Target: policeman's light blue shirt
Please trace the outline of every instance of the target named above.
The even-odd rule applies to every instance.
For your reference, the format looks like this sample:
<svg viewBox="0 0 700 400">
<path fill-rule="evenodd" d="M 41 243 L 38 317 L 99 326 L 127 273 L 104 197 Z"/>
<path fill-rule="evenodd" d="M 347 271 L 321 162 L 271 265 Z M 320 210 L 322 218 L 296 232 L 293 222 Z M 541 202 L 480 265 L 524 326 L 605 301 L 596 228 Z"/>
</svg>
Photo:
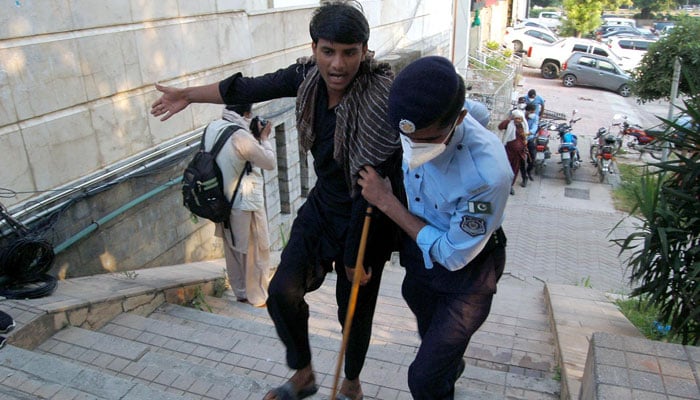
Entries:
<svg viewBox="0 0 700 400">
<path fill-rule="evenodd" d="M 464 103 L 464 108 L 467 109 L 468 113 L 484 127 L 487 128 L 489 123 L 491 114 L 486 105 L 480 102 L 470 99 L 466 99 Z"/>
<path fill-rule="evenodd" d="M 530 134 L 528 135 L 527 140 L 530 140 L 535 137 L 538 129 L 539 121 L 539 116 L 536 111 L 532 113 L 529 113 L 533 116 L 531 117 L 528 116 L 527 121 Z"/>
<path fill-rule="evenodd" d="M 541 110 L 545 103 L 545 101 L 540 95 L 536 95 L 534 99 L 530 99 L 529 97 L 526 97 L 526 104 L 533 104 L 537 107 L 536 108 L 535 112 L 539 115 Z"/>
<path fill-rule="evenodd" d="M 423 254 L 425 267 L 430 269 L 436 261 L 450 271 L 461 269 L 477 256 L 490 238 L 491 234 L 501 226 L 504 218 L 504 211 L 509 195 L 513 174 L 508 162 L 504 147 L 496 135 L 485 129 L 468 114 L 462 124 L 458 126 L 445 151 L 434 159 L 412 170 L 403 162 L 403 168 L 409 211 L 429 223 L 419 231 L 416 241 Z"/>
</svg>

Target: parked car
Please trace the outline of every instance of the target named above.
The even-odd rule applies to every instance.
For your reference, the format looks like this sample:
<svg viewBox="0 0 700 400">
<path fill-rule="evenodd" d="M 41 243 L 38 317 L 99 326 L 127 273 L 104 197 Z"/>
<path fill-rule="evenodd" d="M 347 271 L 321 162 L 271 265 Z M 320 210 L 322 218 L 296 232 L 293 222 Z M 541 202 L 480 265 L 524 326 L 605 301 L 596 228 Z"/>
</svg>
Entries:
<svg viewBox="0 0 700 400">
<path fill-rule="evenodd" d="M 667 25 L 662 28 L 661 29 L 659 32 L 660 37 L 663 37 L 667 35 L 674 29 L 675 25 Z"/>
<path fill-rule="evenodd" d="M 553 79 L 558 77 L 563 63 L 568 59 L 572 52 L 576 52 L 591 53 L 611 58 L 614 62 L 625 70 L 630 70 L 635 67 L 629 60 L 624 59 L 615 53 L 603 43 L 594 40 L 569 37 L 550 44 L 534 44 L 528 48 L 527 52 L 523 57 L 523 65 L 528 67 L 541 69 L 542 76 L 546 79 Z"/>
<path fill-rule="evenodd" d="M 656 41 L 637 37 L 614 36 L 607 39 L 605 42 L 612 51 L 621 56 L 630 60 L 629 66 L 630 65 L 638 66 L 644 56 L 647 52 L 649 48 Z"/>
<path fill-rule="evenodd" d="M 562 67 L 562 82 L 564 86 L 571 87 L 579 85 L 605 89 L 619 93 L 621 96 L 626 97 L 630 96 L 631 92 L 629 85 L 630 76 L 626 73 L 613 61 L 607 57 L 591 54 L 577 52 L 572 54 Z"/>
<path fill-rule="evenodd" d="M 505 33 L 504 40 L 504 44 L 509 47 L 512 45 L 513 50 L 516 52 L 521 52 L 529 48 L 534 43 L 552 43 L 559 39 L 555 34 L 551 33 L 551 31 L 533 27 L 522 27 L 518 28 L 512 27 L 507 27 Z"/>
<path fill-rule="evenodd" d="M 533 27 L 541 29 L 546 31 L 550 34 L 552 35 L 556 35 L 556 33 L 551 29 L 547 26 L 540 23 L 535 20 L 531 19 L 526 19 L 522 20 L 518 20 L 518 23 L 514 25 L 515 28 L 526 27 Z"/>
<path fill-rule="evenodd" d="M 541 11 L 536 21 L 546 26 L 555 31 L 557 31 L 561 25 L 563 17 L 561 12 Z"/>
<path fill-rule="evenodd" d="M 636 28 L 628 25 L 602 25 L 596 29 L 594 33 L 596 37 L 600 36 L 604 36 L 613 32 L 630 32 L 636 34 L 642 34 Z"/>
<path fill-rule="evenodd" d="M 633 27 L 636 27 L 636 20 L 628 18 L 624 18 L 613 16 L 603 16 L 602 18 L 604 26 L 605 25 L 625 25 Z"/>
<path fill-rule="evenodd" d="M 602 40 L 612 37 L 624 35 L 625 36 L 636 36 L 648 39 L 658 39 L 657 36 L 650 32 L 645 33 L 644 31 L 638 28 L 630 28 L 632 29 L 614 30 L 609 31 L 601 36 Z"/>
<path fill-rule="evenodd" d="M 664 27 L 669 26 L 674 26 L 676 22 L 668 21 L 657 21 L 652 24 L 652 32 L 656 34 L 660 34 Z"/>
</svg>

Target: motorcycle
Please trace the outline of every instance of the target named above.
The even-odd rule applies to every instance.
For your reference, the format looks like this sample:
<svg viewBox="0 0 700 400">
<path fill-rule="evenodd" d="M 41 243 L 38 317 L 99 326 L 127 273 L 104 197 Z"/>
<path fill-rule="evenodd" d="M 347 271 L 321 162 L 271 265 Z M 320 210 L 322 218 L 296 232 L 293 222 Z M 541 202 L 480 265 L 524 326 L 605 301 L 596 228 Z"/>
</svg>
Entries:
<svg viewBox="0 0 700 400">
<path fill-rule="evenodd" d="M 535 149 L 534 170 L 536 175 L 542 174 L 546 165 L 546 160 L 551 158 L 551 153 L 549 148 L 550 134 L 548 128 L 552 121 L 543 120 L 539 122 L 537 134 L 534 139 L 535 143 Z"/>
<path fill-rule="evenodd" d="M 614 173 L 613 164 L 615 159 L 614 156 L 616 152 L 620 147 L 620 140 L 614 134 L 608 133 L 607 128 L 600 128 L 593 140 L 590 150 L 591 162 L 595 164 L 597 174 L 601 183 L 605 181 L 606 176 Z"/>
<path fill-rule="evenodd" d="M 626 147 L 640 152 L 640 158 L 644 153 L 648 153 L 651 157 L 658 160 L 662 155 L 664 142 L 658 139 L 659 134 L 663 133 L 662 124 L 648 129 L 644 129 L 639 124 L 629 124 L 627 115 L 618 114 L 613 115 L 613 121 L 612 125 L 618 128 L 619 149 L 624 141 L 626 141 Z"/>
<path fill-rule="evenodd" d="M 561 142 L 559 146 L 558 151 L 561 157 L 561 161 L 566 184 L 571 184 L 573 177 L 573 172 L 580 167 L 580 157 L 577 145 L 577 136 L 572 133 L 574 124 L 581 119 L 574 119 L 577 110 L 573 110 L 572 117 L 568 122 L 563 122 L 550 127 L 557 131 Z"/>
</svg>

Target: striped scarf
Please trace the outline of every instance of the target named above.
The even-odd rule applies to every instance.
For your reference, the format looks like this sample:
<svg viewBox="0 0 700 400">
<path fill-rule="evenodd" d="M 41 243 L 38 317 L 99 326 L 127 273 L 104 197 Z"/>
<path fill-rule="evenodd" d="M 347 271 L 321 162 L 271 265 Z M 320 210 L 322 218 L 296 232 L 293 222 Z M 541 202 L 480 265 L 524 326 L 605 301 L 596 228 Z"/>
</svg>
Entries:
<svg viewBox="0 0 700 400">
<path fill-rule="evenodd" d="M 366 165 L 376 166 L 385 161 L 400 148 L 398 133 L 389 125 L 387 115 L 389 90 L 394 77 L 388 64 L 376 62 L 368 51 L 368 55 L 362 63 L 354 80 L 336 109 L 336 126 L 334 136 L 334 159 L 343 169 L 350 193 L 354 196 L 359 170 Z M 315 139 L 315 134 L 313 130 L 314 110 L 319 84 L 323 84 L 317 66 L 313 65 L 297 91 L 296 111 L 300 150 L 304 153 L 309 151 Z M 315 64 L 314 58 L 306 58 L 298 60 L 299 63 Z"/>
</svg>

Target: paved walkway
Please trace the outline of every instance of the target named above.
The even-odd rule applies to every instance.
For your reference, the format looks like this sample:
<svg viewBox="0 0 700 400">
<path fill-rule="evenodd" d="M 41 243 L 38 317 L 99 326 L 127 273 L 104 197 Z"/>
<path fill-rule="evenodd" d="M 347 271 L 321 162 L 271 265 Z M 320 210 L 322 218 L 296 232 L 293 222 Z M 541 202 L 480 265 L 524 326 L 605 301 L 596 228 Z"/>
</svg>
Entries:
<svg viewBox="0 0 700 400">
<path fill-rule="evenodd" d="M 140 271 L 134 280 L 118 274 L 61 281 L 57 293 L 44 299 L 4 302 L 0 307 L 15 316 L 20 326 L 42 320 L 39 331 L 20 330 L 9 342 L 28 348 L 41 344 L 33 354 L 11 346 L 2 351 L 2 370 L 25 359 L 51 354 L 80 364 L 82 368 L 116 369 L 119 379 L 128 378 L 130 383 L 109 383 L 125 392 L 103 392 L 95 398 L 129 398 L 128 393 L 146 393 L 154 387 L 193 399 L 260 398 L 266 390 L 283 382 L 290 374 L 284 363 L 283 351 L 266 311 L 237 303 L 229 297 L 206 299 L 214 310 L 229 316 L 223 321 L 176 306 L 158 306 L 163 299 L 177 302 L 183 285 L 195 285 L 221 275 L 223 261 L 218 261 Z M 585 169 L 577 171 L 574 184 L 566 186 L 553 165 L 549 165 L 544 177 L 523 188 L 516 186 L 516 194 L 510 198 L 504 229 L 508 236 L 508 263 L 488 320 L 473 339 L 465 356 L 469 366 L 457 383 L 457 399 L 559 399 L 562 388 L 558 364 L 556 328 L 552 326 L 544 290 L 546 284 L 566 288 L 622 293 L 629 291 L 616 250 L 608 243 L 607 233 L 624 215 L 613 210 L 607 185 L 587 182 Z M 386 268 L 377 311 L 372 344 L 362 378 L 366 399 L 410 399 L 406 383 L 407 369 L 419 344 L 414 321 L 399 292 L 404 270 L 393 263 Z M 309 296 L 314 364 L 321 390 L 312 398 L 324 399 L 329 396 L 340 334 L 335 314 L 334 275 L 330 275 L 322 287 Z M 206 389 L 187 378 L 176 378 L 161 365 L 174 365 L 171 356 L 200 364 L 186 369 L 208 377 L 216 372 L 199 370 L 212 364 L 237 373 L 234 378 L 208 381 Z M 238 343 L 235 350 L 218 339 L 202 348 L 202 339 L 226 325 L 224 332 Z M 10 375 L 0 376 L 0 398 L 25 398 L 16 394 Z M 248 388 L 245 397 L 225 383 L 233 379 Z M 577 336 L 570 348 L 587 349 L 586 334 Z M 60 388 L 95 394 L 83 386 L 63 384 Z M 53 336 L 53 330 L 64 325 L 81 326 L 97 332 L 72 327 Z M 28 362 L 26 375 L 36 374 Z M 585 357 L 575 365 L 582 372 Z M 55 312 L 63 312 L 60 317 L 45 318 Z M 149 361 L 148 374 L 142 363 Z M 172 289 L 158 295 L 160 288 Z M 236 357 L 225 357 L 231 351 Z M 81 369 L 76 376 L 87 373 Z"/>
</svg>

